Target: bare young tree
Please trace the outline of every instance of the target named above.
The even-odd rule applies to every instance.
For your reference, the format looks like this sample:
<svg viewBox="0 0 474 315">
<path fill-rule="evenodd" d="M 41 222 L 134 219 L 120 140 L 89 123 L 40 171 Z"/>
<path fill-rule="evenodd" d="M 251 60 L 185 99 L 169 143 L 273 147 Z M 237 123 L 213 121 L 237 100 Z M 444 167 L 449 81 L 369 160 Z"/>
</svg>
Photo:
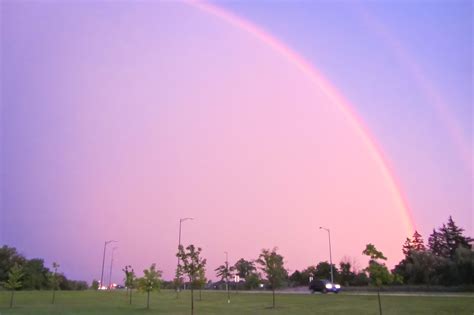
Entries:
<svg viewBox="0 0 474 315">
<path fill-rule="evenodd" d="M 125 266 L 123 270 L 125 274 L 125 285 L 127 289 L 127 293 L 129 298 L 129 304 L 132 304 L 132 294 L 134 286 L 136 281 L 136 277 L 134 271 L 134 269 L 129 265 L 127 266 Z"/>
</svg>

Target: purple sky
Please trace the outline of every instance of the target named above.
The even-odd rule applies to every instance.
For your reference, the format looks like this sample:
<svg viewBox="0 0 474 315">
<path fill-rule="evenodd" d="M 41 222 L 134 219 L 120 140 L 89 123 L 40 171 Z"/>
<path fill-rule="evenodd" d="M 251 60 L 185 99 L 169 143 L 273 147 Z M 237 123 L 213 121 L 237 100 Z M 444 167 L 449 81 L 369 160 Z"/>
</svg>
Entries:
<svg viewBox="0 0 474 315">
<path fill-rule="evenodd" d="M 209 260 L 209 277 L 228 251 L 232 260 L 256 257 L 261 248 L 279 246 L 292 270 L 327 259 L 326 235 L 316 229 L 323 224 L 333 231 L 335 262 L 346 255 L 357 258 L 361 268 L 366 263 L 360 254 L 365 244 L 373 241 L 395 264 L 400 258 L 402 241 L 411 230 L 400 194 L 404 196 L 414 224 L 425 237 L 452 214 L 456 222 L 473 235 L 472 152 L 472 3 L 466 2 L 373 3 L 332 2 L 228 2 L 215 4 L 242 19 L 242 25 L 186 3 L 28 2 L 3 1 L 1 7 L 0 243 L 16 247 L 28 257 L 44 257 L 47 263 L 58 261 L 68 276 L 89 280 L 99 277 L 103 240 L 119 239 L 116 266 L 132 263 L 138 271 L 156 261 L 168 279 L 174 272 L 178 218 L 191 216 L 197 219 L 184 225 L 183 242 L 200 244 Z M 333 88 L 316 84 L 314 73 L 300 66 L 298 54 L 314 67 Z M 282 43 L 276 46 L 244 25 L 256 25 Z M 357 118 L 347 115 L 346 106 L 360 118 L 368 133 L 361 133 Z M 331 96 L 334 87 L 347 101 L 337 103 Z M 123 277 L 116 269 L 114 280 L 119 281 Z M 379 156 L 370 141 L 383 152 Z"/>
</svg>

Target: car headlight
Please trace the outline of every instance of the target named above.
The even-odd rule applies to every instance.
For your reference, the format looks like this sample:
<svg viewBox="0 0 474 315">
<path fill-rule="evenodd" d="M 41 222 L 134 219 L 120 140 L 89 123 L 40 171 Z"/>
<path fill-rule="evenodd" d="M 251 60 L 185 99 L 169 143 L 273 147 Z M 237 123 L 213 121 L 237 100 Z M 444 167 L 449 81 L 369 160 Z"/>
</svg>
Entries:
<svg viewBox="0 0 474 315">
<path fill-rule="evenodd" d="M 335 288 L 338 289 L 342 288 L 341 287 L 339 284 L 335 284 Z"/>
<path fill-rule="evenodd" d="M 325 285 L 326 289 L 332 289 L 332 284 L 328 283 Z"/>
</svg>

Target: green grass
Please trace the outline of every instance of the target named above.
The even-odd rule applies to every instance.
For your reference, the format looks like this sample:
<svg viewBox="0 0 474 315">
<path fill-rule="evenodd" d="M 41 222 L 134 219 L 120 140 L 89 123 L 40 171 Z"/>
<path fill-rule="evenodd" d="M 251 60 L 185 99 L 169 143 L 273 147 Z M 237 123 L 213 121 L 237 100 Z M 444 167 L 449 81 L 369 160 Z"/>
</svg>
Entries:
<svg viewBox="0 0 474 315">
<path fill-rule="evenodd" d="M 17 292 L 15 298 L 15 305 L 13 309 L 8 309 L 10 293 L 5 291 L 0 291 L 0 315 L 13 314 L 49 315 L 96 314 L 104 315 L 109 314 L 162 314 L 173 315 L 190 314 L 190 292 L 182 292 L 178 300 L 174 292 L 165 290 L 159 293 L 153 293 L 150 298 L 150 310 L 145 309 L 146 298 L 145 294 L 135 293 L 133 305 L 128 304 L 125 292 L 99 292 L 91 291 L 73 292 L 61 291 L 57 292 L 55 305 L 51 305 L 51 292 L 45 291 L 37 291 Z M 331 294 L 325 295 L 318 294 L 310 295 L 278 294 L 276 298 L 277 309 L 271 309 L 271 294 L 245 293 L 232 294 L 231 304 L 227 304 L 227 298 L 225 292 L 202 292 L 203 301 L 195 300 L 195 314 L 233 314 L 237 315 L 270 314 L 274 315 L 295 314 L 378 314 L 377 296 L 362 296 L 343 294 L 335 295 Z M 386 296 L 382 296 L 383 314 L 474 314 L 474 300 L 473 296 L 461 297 Z"/>
</svg>

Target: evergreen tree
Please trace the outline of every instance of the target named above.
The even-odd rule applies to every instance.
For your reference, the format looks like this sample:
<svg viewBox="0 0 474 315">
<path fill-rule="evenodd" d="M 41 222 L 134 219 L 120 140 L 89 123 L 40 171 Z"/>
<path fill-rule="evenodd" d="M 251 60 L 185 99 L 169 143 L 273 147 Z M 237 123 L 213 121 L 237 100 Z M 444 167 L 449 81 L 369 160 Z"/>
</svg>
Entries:
<svg viewBox="0 0 474 315">
<path fill-rule="evenodd" d="M 402 249 L 404 256 L 405 254 L 405 259 L 409 259 L 410 254 L 414 251 L 425 251 L 426 249 L 422 236 L 417 232 L 419 231 L 415 231 L 411 239 L 407 237 Z"/>
<path fill-rule="evenodd" d="M 420 251 L 425 251 L 426 249 L 423 238 L 422 238 L 421 234 L 418 233 L 418 231 L 415 231 L 414 235 L 413 233 L 412 244 L 413 250 Z"/>
<path fill-rule="evenodd" d="M 406 256 L 404 257 L 408 257 L 413 250 L 414 248 L 411 239 L 407 237 L 402 249 L 403 253 Z"/>
<path fill-rule="evenodd" d="M 428 245 L 430 250 L 437 256 L 453 259 L 455 255 L 457 248 L 462 247 L 469 249 L 472 249 L 472 245 L 470 243 L 474 240 L 471 238 L 463 235 L 464 229 L 457 226 L 451 216 L 450 216 L 447 223 L 442 226 L 438 231 L 434 229 L 432 233 L 429 238 Z"/>
<path fill-rule="evenodd" d="M 456 249 L 462 246 L 466 248 L 471 249 L 472 247 L 470 243 L 473 240 L 469 237 L 466 237 L 463 235 L 464 229 L 457 226 L 451 216 L 450 216 L 446 225 L 444 224 L 440 231 L 443 235 L 445 240 L 445 244 L 449 258 L 453 259 L 455 257 Z"/>
<path fill-rule="evenodd" d="M 435 229 L 433 229 L 433 231 L 428 240 L 428 246 L 431 252 L 435 255 L 441 257 L 447 257 L 448 255 L 448 250 L 447 245 L 445 239 L 442 234 Z"/>
</svg>

